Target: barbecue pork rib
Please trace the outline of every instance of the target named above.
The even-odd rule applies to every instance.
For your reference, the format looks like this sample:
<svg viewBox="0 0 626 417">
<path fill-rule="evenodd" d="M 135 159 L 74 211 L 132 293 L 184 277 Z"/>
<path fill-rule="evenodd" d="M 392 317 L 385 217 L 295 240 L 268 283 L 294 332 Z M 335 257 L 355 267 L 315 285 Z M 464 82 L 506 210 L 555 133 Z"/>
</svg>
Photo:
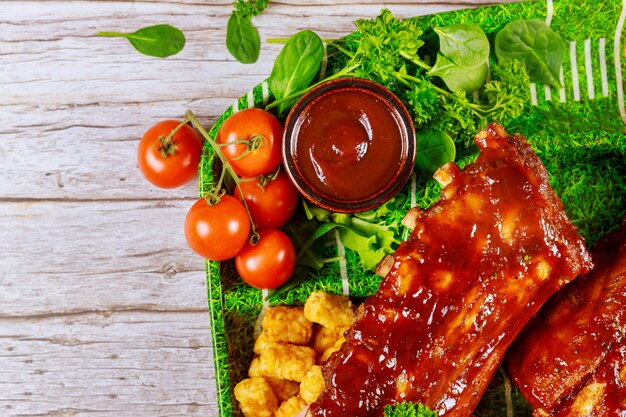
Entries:
<svg viewBox="0 0 626 417">
<path fill-rule="evenodd" d="M 550 188 L 546 171 L 540 160 L 521 136 L 509 136 L 501 126 L 492 123 L 474 138 L 480 150 L 479 158 L 461 171 L 455 164 L 447 164 L 434 175 L 444 186 L 440 201 L 427 210 L 417 214 L 415 227 L 408 241 L 400 245 L 393 258 L 393 265 L 381 283 L 379 291 L 362 304 L 356 321 L 346 334 L 346 341 L 324 366 L 326 389 L 310 407 L 309 416 L 348 417 L 383 416 L 383 405 L 406 401 L 420 402 L 437 411 L 440 416 L 470 416 L 508 347 L 528 320 L 555 291 L 592 266 L 583 241 L 564 213 L 561 203 Z"/>
<path fill-rule="evenodd" d="M 535 416 L 626 416 L 626 341 L 624 337 L 626 322 L 626 223 L 599 242 L 593 253 L 593 260 L 597 268 L 568 285 L 551 299 L 513 345 L 506 358 L 508 369 L 513 381 L 533 408 Z"/>
</svg>

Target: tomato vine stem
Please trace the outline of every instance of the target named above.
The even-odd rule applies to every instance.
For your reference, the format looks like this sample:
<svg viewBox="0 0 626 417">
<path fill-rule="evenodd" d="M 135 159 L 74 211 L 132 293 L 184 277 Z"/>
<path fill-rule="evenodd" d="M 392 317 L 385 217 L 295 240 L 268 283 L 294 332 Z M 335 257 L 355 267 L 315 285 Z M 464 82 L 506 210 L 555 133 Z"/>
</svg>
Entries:
<svg viewBox="0 0 626 417">
<path fill-rule="evenodd" d="M 175 134 L 185 125 L 190 122 L 187 118 L 182 122 L 175 128 L 166 136 L 161 136 L 155 141 L 155 145 L 160 142 L 160 153 L 163 159 L 167 159 L 171 155 L 175 155 L 176 153 L 174 139 Z"/>
<path fill-rule="evenodd" d="M 198 120 L 191 110 L 187 110 L 185 117 L 185 123 L 190 122 L 192 125 L 210 145 L 215 155 L 219 158 L 222 163 L 222 172 L 218 183 L 214 189 L 210 191 L 208 198 L 214 198 L 214 196 L 218 196 L 218 200 L 215 202 L 208 200 L 208 204 L 216 204 L 221 196 L 220 191 L 223 180 L 226 172 L 231 176 L 242 197 L 244 194 L 240 184 L 244 181 L 235 173 L 226 157 L 224 155 L 219 144 L 214 140 L 211 137 L 206 130 Z M 259 235 L 247 204 L 246 200 L 242 198 L 242 201 L 245 209 L 250 220 L 251 230 L 249 241 L 252 246 L 259 242 Z"/>
</svg>

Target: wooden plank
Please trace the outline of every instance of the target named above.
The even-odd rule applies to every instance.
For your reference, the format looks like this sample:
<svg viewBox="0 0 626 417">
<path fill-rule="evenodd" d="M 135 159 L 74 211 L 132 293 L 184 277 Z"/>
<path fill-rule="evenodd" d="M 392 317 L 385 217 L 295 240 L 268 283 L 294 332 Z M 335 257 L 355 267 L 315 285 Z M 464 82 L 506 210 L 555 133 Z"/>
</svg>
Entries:
<svg viewBox="0 0 626 417">
<path fill-rule="evenodd" d="M 26 106 L 11 106 L 0 111 L 0 121 L 4 116 L 8 122 L 12 119 L 11 112 L 18 114 L 23 111 L 33 117 L 29 121 L 24 118 L 8 124 L 8 129 L 0 134 L 0 164 L 4 168 L 0 174 L 0 199 L 50 199 L 97 200 L 194 198 L 197 194 L 197 184 L 195 180 L 183 187 L 169 190 L 155 187 L 143 178 L 137 166 L 136 159 L 138 140 L 148 128 L 159 120 L 170 119 L 182 119 L 187 106 L 179 102 L 169 102 L 124 106 L 104 103 L 70 108 L 65 105 L 42 106 L 33 110 Z M 195 106 L 202 110 L 219 106 Z M 217 102 L 224 106 L 228 104 L 222 100 Z"/>
<path fill-rule="evenodd" d="M 4 416 L 50 416 L 61 417 L 83 415 L 98 417 L 117 417 L 124 416 L 203 417 L 216 415 L 217 408 L 209 333 L 206 313 L 160 313 L 129 312 L 125 313 L 74 315 L 33 319 L 0 319 L 0 413 Z"/>
<path fill-rule="evenodd" d="M 101 311 L 131 310 L 174 311 L 182 310 L 207 311 L 204 261 L 189 249 L 185 241 L 183 227 L 185 215 L 194 200 L 169 200 L 171 201 L 87 202 L 20 202 L 0 204 L 0 255 L 0 316 L 21 316 Z"/>
</svg>

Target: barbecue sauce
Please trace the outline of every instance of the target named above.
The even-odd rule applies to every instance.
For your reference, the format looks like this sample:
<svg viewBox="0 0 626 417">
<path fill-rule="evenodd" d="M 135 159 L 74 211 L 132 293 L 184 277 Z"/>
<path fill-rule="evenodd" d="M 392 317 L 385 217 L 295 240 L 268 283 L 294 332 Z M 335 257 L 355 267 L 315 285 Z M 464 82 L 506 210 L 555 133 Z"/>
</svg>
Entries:
<svg viewBox="0 0 626 417">
<path fill-rule="evenodd" d="M 398 167 L 403 157 L 403 134 L 396 114 L 387 103 L 374 93 L 366 90 L 347 88 L 322 95 L 305 109 L 305 114 L 293 135 L 298 136 L 297 151 L 300 168 L 305 179 L 313 188 L 338 200 L 351 201 L 369 198 L 388 186 L 396 179 Z"/>
</svg>

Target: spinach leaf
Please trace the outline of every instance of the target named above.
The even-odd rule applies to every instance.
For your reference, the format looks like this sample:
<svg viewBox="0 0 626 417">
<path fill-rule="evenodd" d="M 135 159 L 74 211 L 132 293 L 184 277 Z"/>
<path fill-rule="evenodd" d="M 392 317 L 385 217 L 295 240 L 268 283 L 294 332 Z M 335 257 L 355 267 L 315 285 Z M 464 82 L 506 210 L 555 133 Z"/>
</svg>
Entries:
<svg viewBox="0 0 626 417">
<path fill-rule="evenodd" d="M 561 37 L 541 20 L 532 19 L 514 21 L 507 24 L 495 37 L 495 51 L 499 64 L 512 60 L 518 60 L 524 65 L 532 82 L 544 83 L 560 88 L 559 75 L 565 52 L 565 44 Z"/>
<path fill-rule="evenodd" d="M 456 24 L 440 28 L 433 29 L 438 35 L 440 43 L 440 52 L 457 65 L 463 67 L 475 67 L 481 65 L 489 59 L 490 47 L 487 37 L 483 31 L 477 26 L 465 24 Z"/>
<path fill-rule="evenodd" d="M 248 64 L 256 62 L 260 52 L 260 38 L 256 27 L 253 25 L 249 16 L 243 16 L 239 14 L 232 14 L 228 21 L 227 28 L 226 45 L 229 52 L 241 63 Z"/>
<path fill-rule="evenodd" d="M 256 62 L 260 52 L 260 38 L 257 29 L 252 23 L 251 19 L 264 11 L 270 0 L 236 0 L 234 3 L 234 10 L 228 21 L 227 27 L 226 44 L 228 51 L 241 63 L 248 64 Z"/>
<path fill-rule="evenodd" d="M 485 82 L 488 72 L 488 63 L 490 47 L 487 37 L 479 27 L 465 24 L 456 24 L 441 28 L 434 28 L 440 39 L 440 51 L 437 56 L 437 60 L 434 67 L 429 71 L 429 75 L 440 77 L 451 91 L 457 91 L 462 90 L 468 94 L 478 90 Z"/>
<path fill-rule="evenodd" d="M 467 93 L 472 93 L 478 90 L 485 82 L 488 72 L 488 65 L 486 60 L 480 65 L 471 68 L 463 67 L 456 64 L 446 56 L 439 53 L 437 59 L 435 66 L 429 71 L 429 75 L 440 77 L 451 91 L 463 91 Z"/>
<path fill-rule="evenodd" d="M 427 174 L 431 175 L 442 166 L 449 162 L 454 162 L 456 155 L 456 149 L 453 141 L 447 134 L 440 130 L 430 130 L 417 133 L 417 143 L 416 166 Z"/>
<path fill-rule="evenodd" d="M 288 97 L 292 94 L 304 89 L 310 84 L 320 69 L 324 53 L 324 49 L 322 41 L 318 35 L 308 29 L 297 33 L 291 37 L 281 51 L 276 60 L 269 78 L 269 87 L 277 101 Z M 290 102 L 282 102 L 278 109 L 280 115 L 289 107 Z"/>
<path fill-rule="evenodd" d="M 164 24 L 160 24 L 140 29 L 133 33 L 107 32 L 98 32 L 97 35 L 104 37 L 120 37 L 125 38 L 134 46 L 136 50 L 145 55 L 162 58 L 174 55 L 181 51 L 185 44 L 185 36 L 181 30 L 170 25 Z"/>
</svg>

